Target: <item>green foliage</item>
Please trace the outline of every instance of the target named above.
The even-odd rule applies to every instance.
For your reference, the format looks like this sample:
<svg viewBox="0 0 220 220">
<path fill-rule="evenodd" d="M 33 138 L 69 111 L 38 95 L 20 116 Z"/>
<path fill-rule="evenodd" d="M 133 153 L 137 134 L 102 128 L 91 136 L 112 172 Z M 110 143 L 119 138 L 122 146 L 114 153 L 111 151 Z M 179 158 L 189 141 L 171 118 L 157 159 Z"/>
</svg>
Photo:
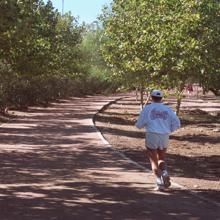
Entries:
<svg viewBox="0 0 220 220">
<path fill-rule="evenodd" d="M 159 0 L 155 1 L 147 0 L 135 0 L 129 1 L 119 0 L 115 0 L 112 5 L 112 9 L 105 9 L 103 16 L 101 18 L 104 28 L 102 47 L 103 54 L 106 60 L 115 72 L 115 76 L 123 78 L 124 83 L 134 84 L 157 84 L 157 87 L 175 87 L 180 92 L 184 88 L 184 84 L 188 82 L 200 82 L 204 87 L 219 89 L 219 60 L 220 48 L 219 44 L 220 24 L 220 1 L 204 0 L 199 1 L 191 0 Z"/>
<path fill-rule="evenodd" d="M 103 58 L 100 47 L 101 47 L 101 38 L 103 31 L 104 30 L 100 27 L 98 22 L 94 22 L 86 28 L 81 46 L 82 56 L 84 60 L 83 63 L 85 64 L 84 67 L 85 73 L 86 71 L 88 76 L 89 75 L 88 79 L 90 80 L 91 89 L 94 88 L 93 90 L 99 92 L 103 91 L 110 92 L 114 92 L 119 86 L 120 88 L 120 82 L 112 77 L 112 71 L 106 64 L 106 63 Z"/>
<path fill-rule="evenodd" d="M 220 33 L 220 2 L 218 1 L 205 0 L 200 2 L 198 9 L 201 18 L 199 24 L 198 30 L 199 36 L 199 41 L 200 51 L 199 49 L 200 57 L 200 72 L 198 77 L 200 77 L 199 81 L 202 86 L 207 90 L 213 91 L 216 95 L 220 95 L 220 37 L 219 39 Z"/>
<path fill-rule="evenodd" d="M 120 88 L 130 88 L 136 86 L 145 87 L 176 88 L 179 101 L 185 83 L 199 82 L 205 90 L 210 90 L 219 96 L 220 86 L 220 13 L 220 2 L 216 0 L 202 0 L 198 1 L 192 0 L 134 0 L 130 1 L 120 0 L 114 0 L 111 8 L 103 8 L 103 14 L 99 17 L 103 24 L 94 23 L 89 26 L 79 25 L 77 20 L 69 13 L 62 15 L 54 9 L 50 0 L 46 4 L 41 0 L 20 1 L 15 0 L 0 1 L 0 112 L 9 107 L 23 108 L 35 104 L 45 104 L 52 100 L 70 95 L 76 95 L 96 93 L 103 91 L 114 91 Z"/>
<path fill-rule="evenodd" d="M 86 32 L 86 25 L 79 25 L 77 20 L 69 13 L 62 15 L 56 10 L 55 11 L 50 0 L 46 4 L 41 0 L 20 1 L 14 0 L 5 0 L 0 2 L 0 111 L 4 112 L 7 107 L 20 108 L 25 108 L 30 105 L 39 104 L 46 104 L 50 101 L 55 99 L 72 95 L 79 95 L 103 91 L 110 83 L 105 79 L 106 67 L 98 51 L 99 43 L 98 37 L 101 30 Z"/>
</svg>

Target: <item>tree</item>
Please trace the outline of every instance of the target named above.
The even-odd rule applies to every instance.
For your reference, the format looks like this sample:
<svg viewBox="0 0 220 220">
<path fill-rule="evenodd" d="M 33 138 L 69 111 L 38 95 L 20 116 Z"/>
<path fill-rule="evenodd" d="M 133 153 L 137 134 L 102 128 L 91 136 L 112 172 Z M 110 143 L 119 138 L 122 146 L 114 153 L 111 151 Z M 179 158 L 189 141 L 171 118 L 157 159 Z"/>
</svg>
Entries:
<svg viewBox="0 0 220 220">
<path fill-rule="evenodd" d="M 145 85 L 146 81 L 158 85 L 158 87 L 176 88 L 177 94 L 177 114 L 179 111 L 181 96 L 184 86 L 188 82 L 196 82 L 200 81 L 204 84 L 210 83 L 212 79 L 218 78 L 219 70 L 219 50 L 214 47 L 219 41 L 216 36 L 218 36 L 219 26 L 219 3 L 216 1 L 207 0 L 200 2 L 192 0 L 171 1 L 165 0 L 152 1 L 150 0 L 134 0 L 132 1 L 114 0 L 111 11 L 106 13 L 102 18 L 105 31 L 104 39 L 106 39 L 103 45 L 103 54 L 106 60 L 115 70 L 117 76 L 124 76 L 131 81 Z M 215 21 L 211 26 L 210 31 L 204 35 L 208 22 Z M 208 64 L 202 67 L 209 59 L 216 63 L 211 68 Z M 214 52 L 206 53 L 208 47 L 212 48 Z M 208 39 L 214 40 L 208 43 Z M 203 71 L 204 77 L 200 76 Z"/>
<path fill-rule="evenodd" d="M 114 70 L 114 76 L 121 78 L 125 85 L 129 85 L 131 87 L 136 86 L 140 86 L 141 96 L 141 101 L 143 106 L 143 88 L 147 81 L 151 81 L 152 76 L 151 54 L 153 53 L 154 49 L 152 42 L 151 28 L 144 28 L 144 22 L 151 19 L 152 15 L 153 14 L 147 13 L 148 8 L 152 8 L 150 2 L 138 1 L 124 1 L 114 1 L 112 7 L 112 11 L 108 12 L 106 8 L 105 13 L 106 13 L 102 18 L 104 28 L 103 43 L 103 55 L 105 59 Z"/>
<path fill-rule="evenodd" d="M 104 91 L 108 92 L 115 91 L 119 85 L 117 79 L 112 78 L 112 72 L 105 62 L 101 53 L 101 37 L 103 32 L 103 28 L 100 25 L 98 21 L 97 21 L 85 26 L 85 31 L 83 35 L 83 38 L 81 46 L 82 56 L 83 58 L 84 70 L 87 74 L 87 80 L 89 80 L 90 84 L 94 89 L 92 90 L 96 90 L 96 92 Z"/>
<path fill-rule="evenodd" d="M 220 37 L 219 39 L 220 33 L 220 1 L 202 0 L 198 5 L 197 9 L 200 16 L 200 20 L 198 28 L 198 34 L 200 51 L 200 72 L 198 75 L 198 80 L 205 90 L 210 90 L 216 95 L 220 95 Z"/>
<path fill-rule="evenodd" d="M 69 13 L 67 13 L 63 15 L 64 16 L 59 15 L 57 24 L 55 28 L 56 30 L 56 38 L 54 42 L 55 43 L 54 48 L 53 59 L 55 59 L 51 63 L 53 71 L 57 73 L 61 73 L 65 75 L 69 75 L 76 76 L 82 74 L 81 65 L 81 59 L 82 59 L 81 55 L 80 48 L 79 48 L 82 41 L 82 35 L 84 30 L 84 26 L 79 26 L 77 20 Z"/>
<path fill-rule="evenodd" d="M 21 106 L 42 102 L 46 102 L 57 97 L 68 89 L 61 84 L 67 84 L 67 82 L 72 82 L 72 86 L 77 84 L 73 79 L 82 75 L 83 71 L 81 63 L 82 56 L 79 48 L 82 38 L 83 27 L 79 26 L 77 20 L 69 14 L 62 16 L 53 7 L 50 0 L 46 4 L 41 0 L 20 1 L 14 0 L 6 0 L 0 2 L 0 76 L 0 107 L 4 110 L 6 105 Z"/>
<path fill-rule="evenodd" d="M 47 64 L 50 59 L 51 49 L 53 47 L 52 43 L 55 37 L 56 14 L 53 10 L 52 5 L 50 1 L 45 5 L 42 0 L 32 0 L 27 2 L 10 0 L 5 1 L 1 2 L 1 8 L 5 11 L 1 13 L 2 19 L 0 23 L 1 30 L 0 41 L 0 45 L 4 45 L 1 50 L 2 59 L 6 64 L 11 64 L 14 70 L 21 74 L 39 74 L 46 71 Z"/>
</svg>

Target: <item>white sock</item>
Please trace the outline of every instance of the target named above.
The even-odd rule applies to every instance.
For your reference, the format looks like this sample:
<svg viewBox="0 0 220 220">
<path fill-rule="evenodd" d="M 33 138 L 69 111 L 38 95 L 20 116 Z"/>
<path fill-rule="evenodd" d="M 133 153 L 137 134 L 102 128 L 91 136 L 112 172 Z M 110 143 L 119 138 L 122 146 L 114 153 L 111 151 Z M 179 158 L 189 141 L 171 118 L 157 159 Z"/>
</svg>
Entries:
<svg viewBox="0 0 220 220">
<path fill-rule="evenodd" d="M 168 171 L 167 170 L 163 170 L 162 173 L 163 176 L 168 176 Z"/>
<path fill-rule="evenodd" d="M 163 181 L 162 178 L 156 177 L 156 184 L 159 185 L 163 185 Z"/>
</svg>

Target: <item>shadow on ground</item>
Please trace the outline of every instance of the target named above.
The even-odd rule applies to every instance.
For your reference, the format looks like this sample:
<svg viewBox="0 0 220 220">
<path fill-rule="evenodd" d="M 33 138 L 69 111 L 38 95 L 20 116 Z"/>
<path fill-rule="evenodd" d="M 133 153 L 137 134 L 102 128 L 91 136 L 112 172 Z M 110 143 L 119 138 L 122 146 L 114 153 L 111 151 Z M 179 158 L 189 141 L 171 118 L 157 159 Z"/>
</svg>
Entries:
<svg viewBox="0 0 220 220">
<path fill-rule="evenodd" d="M 134 181 L 130 183 L 126 181 L 122 182 L 117 181 L 117 173 L 114 171 L 118 169 L 118 163 L 127 163 L 127 161 L 119 160 L 115 162 L 108 156 L 109 152 L 104 149 L 94 150 L 94 146 L 89 146 L 86 142 L 87 146 L 77 152 L 67 148 L 62 148 L 54 146 L 45 146 L 46 149 L 37 148 L 32 151 L 20 153 L 15 152 L 5 153 L 1 153 L 1 160 L 0 187 L 0 218 L 10 220 L 51 219 L 139 219 L 157 219 L 158 214 L 165 219 L 180 219 L 206 219 L 211 216 L 206 211 L 198 214 L 197 205 L 203 206 L 205 202 L 199 201 L 192 203 L 192 197 L 186 192 L 176 191 L 160 194 L 153 193 L 152 191 L 147 191 L 143 184 Z M 127 172 L 138 172 L 132 167 L 127 167 L 120 171 Z M 160 208 L 156 213 L 154 207 L 158 205 L 158 201 L 160 201 Z M 93 174 L 97 178 L 92 178 Z M 89 175 L 86 171 L 90 171 Z M 136 183 L 136 187 L 132 185 Z M 109 172 L 105 173 L 106 169 Z M 100 171 L 105 172 L 100 174 Z"/>
<path fill-rule="evenodd" d="M 156 219 L 160 218 L 169 219 L 218 219 L 218 214 L 213 206 L 192 196 L 186 192 L 173 190 L 165 193 L 154 193 L 145 183 L 133 180 L 120 179 L 122 174 L 130 173 L 135 175 L 143 173 L 126 160 L 113 154 L 109 149 L 104 149 L 98 138 L 94 138 L 95 130 L 92 126 L 88 125 L 88 120 L 94 111 L 94 98 L 90 103 L 86 99 L 82 104 L 82 100 L 72 100 L 51 106 L 46 109 L 33 109 L 24 117 L 17 121 L 13 121 L 6 126 L 0 128 L 0 201 L 0 220 L 60 220 L 79 219 L 92 220 L 100 219 L 105 220 L 114 219 Z M 99 98 L 95 101 L 99 102 Z"/>
<path fill-rule="evenodd" d="M 172 176 L 179 177 L 202 180 L 219 182 L 220 173 L 218 167 L 220 162 L 220 158 L 219 154 L 213 154 L 215 148 L 217 153 L 219 141 L 219 136 L 217 132 L 215 135 L 203 132 L 205 128 L 209 132 L 217 128 L 217 127 L 220 122 L 218 117 L 212 116 L 205 113 L 201 116 L 195 115 L 201 112 L 198 110 L 192 112 L 188 111 L 186 113 L 194 113 L 191 115 L 186 115 L 183 121 L 184 128 L 187 134 L 182 135 L 176 134 L 171 135 L 172 148 L 175 142 L 175 150 L 167 155 L 169 165 Z M 145 136 L 144 130 L 138 130 L 134 128 L 135 120 L 138 110 L 136 101 L 128 99 L 130 100 L 124 100 L 123 106 L 120 105 L 121 99 L 118 104 L 113 104 L 103 112 L 100 113 L 96 119 L 100 130 L 115 148 L 136 162 L 150 169 L 149 163 L 146 159 L 143 148 Z M 220 201 L 220 194 L 219 190 L 212 189 L 206 190 L 197 190 L 198 194 L 205 195 L 217 201 Z M 186 102 L 195 103 L 199 104 L 202 101 L 192 100 L 186 100 Z M 207 148 L 213 149 L 209 156 L 205 151 Z M 187 127 L 188 125 L 195 126 L 191 130 Z M 185 152 L 180 153 L 180 149 L 186 148 Z M 134 102 L 136 103 L 136 109 L 134 103 Z"/>
</svg>

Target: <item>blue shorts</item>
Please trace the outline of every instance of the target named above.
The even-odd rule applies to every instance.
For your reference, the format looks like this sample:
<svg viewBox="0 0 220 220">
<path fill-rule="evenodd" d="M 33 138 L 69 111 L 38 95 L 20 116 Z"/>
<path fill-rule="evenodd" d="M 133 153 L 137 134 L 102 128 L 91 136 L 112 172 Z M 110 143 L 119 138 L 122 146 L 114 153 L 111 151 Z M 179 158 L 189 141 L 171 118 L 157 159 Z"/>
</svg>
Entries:
<svg viewBox="0 0 220 220">
<path fill-rule="evenodd" d="M 146 136 L 145 145 L 147 148 L 155 150 L 158 149 L 162 150 L 167 148 L 168 147 L 169 139 L 169 134 L 149 133 L 151 132 L 147 133 L 146 132 Z"/>
</svg>

